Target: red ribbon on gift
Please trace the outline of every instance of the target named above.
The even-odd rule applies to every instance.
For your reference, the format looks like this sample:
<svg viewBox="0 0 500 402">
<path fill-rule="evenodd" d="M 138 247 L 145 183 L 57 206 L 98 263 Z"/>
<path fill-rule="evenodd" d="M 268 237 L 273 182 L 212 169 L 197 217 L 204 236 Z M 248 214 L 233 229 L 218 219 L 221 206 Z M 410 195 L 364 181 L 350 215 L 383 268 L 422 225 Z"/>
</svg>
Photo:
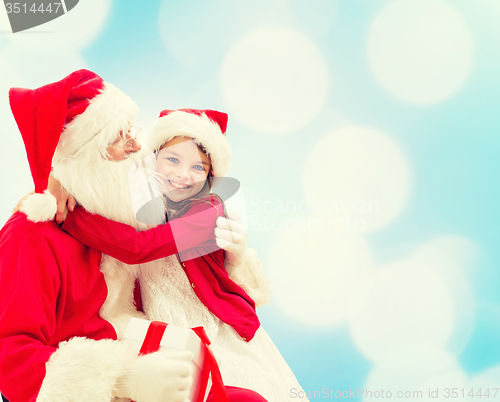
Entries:
<svg viewBox="0 0 500 402">
<path fill-rule="evenodd" d="M 203 343 L 205 350 L 205 356 L 204 365 L 201 378 L 201 383 L 196 402 L 203 402 L 208 382 L 210 372 L 212 375 L 212 389 L 215 402 L 229 402 L 225 387 L 223 383 L 220 371 L 214 355 L 209 347 L 210 341 L 203 327 L 199 326 L 191 329 L 196 333 Z M 158 351 L 160 347 L 160 343 L 168 324 L 157 321 L 152 321 L 148 328 L 148 330 L 140 350 L 139 355 L 149 354 Z"/>
</svg>

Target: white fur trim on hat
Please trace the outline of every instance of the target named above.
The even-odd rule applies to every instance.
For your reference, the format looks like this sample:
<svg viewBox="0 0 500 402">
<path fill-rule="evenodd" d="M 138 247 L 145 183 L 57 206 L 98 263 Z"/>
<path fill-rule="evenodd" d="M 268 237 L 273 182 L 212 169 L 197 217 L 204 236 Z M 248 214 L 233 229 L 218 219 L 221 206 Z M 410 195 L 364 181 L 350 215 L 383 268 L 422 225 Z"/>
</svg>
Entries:
<svg viewBox="0 0 500 402">
<path fill-rule="evenodd" d="M 66 342 L 61 342 L 57 351 L 53 353 L 46 365 L 46 373 L 36 402 L 57 402 L 80 401 L 109 402 L 113 400 L 112 392 L 115 386 L 116 381 L 126 365 L 137 356 L 130 346 L 124 342 L 107 339 L 98 341 L 86 338 L 73 338 Z"/>
<path fill-rule="evenodd" d="M 129 126 L 139 110 L 136 104 L 126 95 L 113 85 L 108 83 L 104 83 L 104 87 L 100 93 L 91 100 L 89 105 L 85 111 L 76 117 L 69 123 L 64 128 L 54 155 L 54 164 L 64 158 L 73 156 L 80 152 L 84 152 L 89 146 L 95 149 L 96 145 L 104 155 L 108 145 L 115 140 L 120 131 L 125 129 Z"/>
<path fill-rule="evenodd" d="M 54 196 L 47 190 L 42 194 L 36 193 L 31 195 L 25 199 L 20 207 L 20 211 L 27 215 L 28 220 L 35 222 L 41 222 L 53 220 L 57 211 L 57 202 Z"/>
<path fill-rule="evenodd" d="M 158 150 L 167 142 L 175 137 L 182 136 L 193 138 L 197 144 L 202 146 L 207 152 L 212 164 L 214 176 L 218 177 L 226 175 L 229 170 L 231 162 L 231 152 L 225 136 L 221 131 L 219 126 L 211 120 L 204 114 L 200 116 L 190 113 L 179 111 L 175 111 L 167 115 L 159 118 L 153 125 L 148 134 L 146 141 L 148 147 L 154 151 Z"/>
</svg>

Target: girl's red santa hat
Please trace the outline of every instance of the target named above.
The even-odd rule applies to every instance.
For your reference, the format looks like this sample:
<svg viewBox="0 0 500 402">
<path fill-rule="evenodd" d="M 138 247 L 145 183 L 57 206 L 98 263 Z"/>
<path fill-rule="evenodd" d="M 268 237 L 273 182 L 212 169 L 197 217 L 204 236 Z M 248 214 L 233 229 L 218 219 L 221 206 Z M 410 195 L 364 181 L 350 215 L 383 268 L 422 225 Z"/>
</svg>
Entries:
<svg viewBox="0 0 500 402">
<path fill-rule="evenodd" d="M 192 109 L 179 109 L 177 110 L 164 110 L 160 113 L 160 117 L 151 128 L 146 139 L 146 142 L 149 148 L 155 151 L 159 150 L 164 144 L 175 137 L 182 136 L 193 138 L 194 141 L 206 151 L 212 162 L 213 176 L 218 177 L 226 175 L 229 170 L 231 162 L 231 152 L 225 135 L 227 126 L 228 114 L 214 110 Z"/>
<path fill-rule="evenodd" d="M 82 69 L 74 72 L 61 80 L 35 89 L 11 88 L 9 92 L 10 106 L 24 141 L 36 193 L 41 193 L 46 189 L 51 168 L 66 158 L 71 158 L 87 152 L 96 152 L 96 147 L 104 157 L 107 147 L 123 129 L 127 128 L 138 112 L 138 108 L 130 98 L 112 85 L 103 81 L 101 77 L 90 71 Z"/>
</svg>

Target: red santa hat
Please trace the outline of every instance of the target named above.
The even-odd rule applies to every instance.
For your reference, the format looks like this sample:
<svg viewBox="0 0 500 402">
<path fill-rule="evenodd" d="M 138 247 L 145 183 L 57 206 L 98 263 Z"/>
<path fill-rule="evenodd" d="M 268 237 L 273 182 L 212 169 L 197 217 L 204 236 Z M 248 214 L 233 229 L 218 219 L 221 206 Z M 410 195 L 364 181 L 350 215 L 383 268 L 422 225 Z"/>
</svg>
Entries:
<svg viewBox="0 0 500 402">
<path fill-rule="evenodd" d="M 163 110 L 160 114 L 159 118 L 152 127 L 148 134 L 146 141 L 149 148 L 153 150 L 158 150 L 167 142 L 175 137 L 182 136 L 193 138 L 196 143 L 205 149 L 212 162 L 213 174 L 216 178 L 226 175 L 229 170 L 231 159 L 231 152 L 225 136 L 228 118 L 228 114 L 213 110 L 191 109 L 179 109 L 177 110 Z"/>
<path fill-rule="evenodd" d="M 10 106 L 24 141 L 36 192 L 40 193 L 46 190 L 53 159 L 61 160 L 86 151 L 92 143 L 94 153 L 96 145 L 103 154 L 107 145 L 114 140 L 122 128 L 128 125 L 138 112 L 137 106 L 124 94 L 112 85 L 103 81 L 101 77 L 90 71 L 82 69 L 74 72 L 61 80 L 33 90 L 22 88 L 11 88 L 9 92 Z"/>
</svg>

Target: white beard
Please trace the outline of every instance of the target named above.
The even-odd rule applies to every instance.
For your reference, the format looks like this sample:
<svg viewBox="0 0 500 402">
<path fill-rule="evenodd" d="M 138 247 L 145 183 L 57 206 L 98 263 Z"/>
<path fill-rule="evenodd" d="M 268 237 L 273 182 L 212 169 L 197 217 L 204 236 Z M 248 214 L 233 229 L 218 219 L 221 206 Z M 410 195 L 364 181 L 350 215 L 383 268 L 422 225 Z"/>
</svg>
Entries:
<svg viewBox="0 0 500 402">
<path fill-rule="evenodd" d="M 99 155 L 85 160 L 65 160 L 54 168 L 54 173 L 56 177 L 66 189 L 87 211 L 134 227 L 138 230 L 146 230 L 148 226 L 136 220 L 129 187 L 128 173 L 137 161 L 151 153 L 148 149 L 144 149 L 119 162 L 106 160 Z M 131 317 L 145 317 L 142 313 L 138 312 L 134 304 L 133 293 L 139 266 L 125 264 L 103 253 L 100 270 L 104 275 L 108 289 L 107 299 L 100 310 L 100 316 L 110 322 L 114 327 L 120 340 Z"/>
<path fill-rule="evenodd" d="M 148 149 L 144 149 L 119 162 L 106 160 L 99 155 L 92 159 L 80 160 L 65 160 L 56 166 L 54 172 L 55 177 L 59 180 L 64 188 L 88 211 L 134 227 L 139 230 L 143 230 L 148 227 L 136 220 L 133 207 L 129 188 L 128 173 L 137 161 L 151 153 Z"/>
</svg>

